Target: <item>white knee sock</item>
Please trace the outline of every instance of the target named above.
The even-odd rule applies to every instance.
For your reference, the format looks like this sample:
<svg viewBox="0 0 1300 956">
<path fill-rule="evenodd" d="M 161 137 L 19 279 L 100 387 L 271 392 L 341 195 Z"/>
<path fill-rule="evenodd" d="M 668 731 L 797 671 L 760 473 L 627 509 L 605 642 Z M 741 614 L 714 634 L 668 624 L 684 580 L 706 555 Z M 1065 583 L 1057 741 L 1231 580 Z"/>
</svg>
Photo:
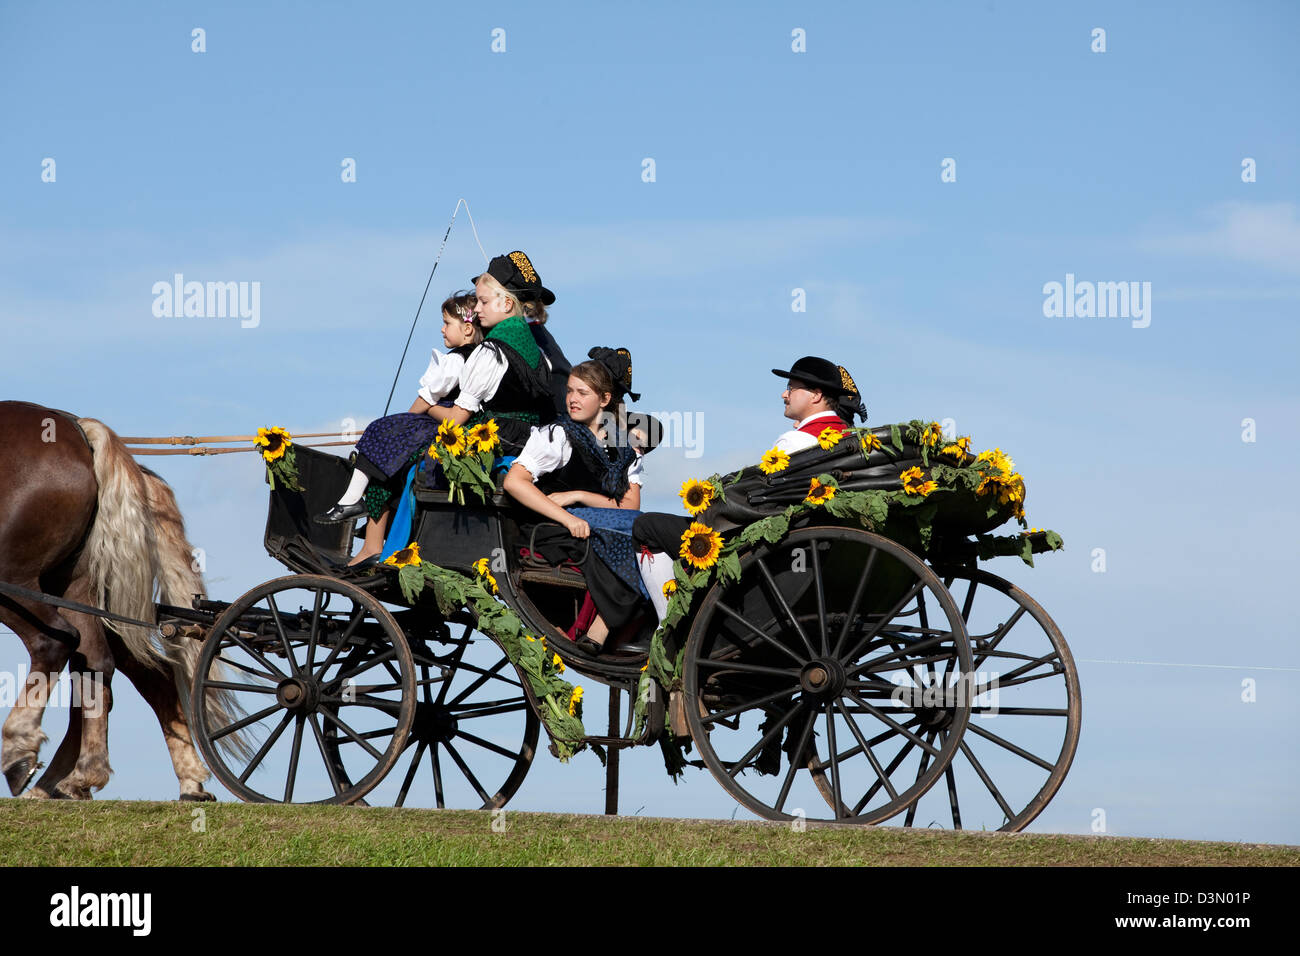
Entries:
<svg viewBox="0 0 1300 956">
<path fill-rule="evenodd" d="M 369 483 L 369 477 L 359 470 L 354 469 L 348 489 L 338 503 L 344 506 L 354 504 L 360 501 Z"/>
<path fill-rule="evenodd" d="M 642 579 L 660 621 L 662 621 L 666 613 L 668 600 L 663 591 L 664 584 L 674 578 L 674 559 L 664 551 L 647 555 L 641 555 L 637 560 Z"/>
</svg>

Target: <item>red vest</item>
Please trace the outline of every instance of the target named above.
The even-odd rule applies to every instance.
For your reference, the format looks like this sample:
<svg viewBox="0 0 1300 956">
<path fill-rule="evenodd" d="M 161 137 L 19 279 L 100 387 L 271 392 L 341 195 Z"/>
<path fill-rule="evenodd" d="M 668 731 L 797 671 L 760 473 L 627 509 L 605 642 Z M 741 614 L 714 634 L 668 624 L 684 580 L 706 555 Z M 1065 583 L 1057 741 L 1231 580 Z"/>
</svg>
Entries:
<svg viewBox="0 0 1300 956">
<path fill-rule="evenodd" d="M 796 430 L 818 437 L 827 427 L 840 432 L 846 431 L 850 426 L 837 417 L 819 417 L 805 424 Z"/>
</svg>

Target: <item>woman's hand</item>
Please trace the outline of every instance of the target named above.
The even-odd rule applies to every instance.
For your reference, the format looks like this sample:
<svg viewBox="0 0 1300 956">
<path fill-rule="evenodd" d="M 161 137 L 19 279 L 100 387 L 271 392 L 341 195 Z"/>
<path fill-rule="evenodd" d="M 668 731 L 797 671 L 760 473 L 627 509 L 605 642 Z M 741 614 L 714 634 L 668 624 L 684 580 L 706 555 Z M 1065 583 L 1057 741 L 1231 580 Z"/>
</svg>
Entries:
<svg viewBox="0 0 1300 956">
<path fill-rule="evenodd" d="M 561 507 L 568 507 L 574 505 L 581 504 L 582 493 L 580 491 L 568 490 L 550 493 L 547 497 Z"/>
<path fill-rule="evenodd" d="M 571 515 L 563 523 L 566 528 L 573 537 L 580 539 L 588 538 L 590 534 L 590 526 L 586 521 Z"/>
</svg>

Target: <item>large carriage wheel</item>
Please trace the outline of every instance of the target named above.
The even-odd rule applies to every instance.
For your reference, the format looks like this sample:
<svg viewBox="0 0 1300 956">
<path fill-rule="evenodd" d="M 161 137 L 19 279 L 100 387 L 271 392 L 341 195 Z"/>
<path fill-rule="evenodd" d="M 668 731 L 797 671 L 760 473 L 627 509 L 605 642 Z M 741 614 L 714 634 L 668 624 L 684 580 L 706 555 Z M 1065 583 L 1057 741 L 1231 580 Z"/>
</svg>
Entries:
<svg viewBox="0 0 1300 956">
<path fill-rule="evenodd" d="M 945 783 L 934 787 L 904 816 L 903 825 L 1020 831 L 1040 813 L 1060 787 L 1071 764 L 1078 741 L 1081 718 L 1080 690 L 1074 661 L 1058 627 L 1041 606 L 1012 583 L 983 570 L 939 570 L 960 606 L 971 637 L 975 683 L 972 716 L 953 762 L 945 772 Z"/>
<path fill-rule="evenodd" d="M 913 553 L 889 539 L 851 527 L 812 527 L 793 531 L 779 546 L 744 557 L 740 582 L 714 586 L 702 602 L 686 644 L 683 673 L 688 725 L 703 761 L 727 791 L 752 812 L 769 819 L 817 818 L 858 824 L 880 823 L 902 812 L 939 779 L 956 752 L 971 709 L 963 690 L 972 666 L 970 647 L 959 609 L 938 577 Z M 824 802 L 832 811 L 817 817 L 810 811 Z"/>
<path fill-rule="evenodd" d="M 539 738 L 540 722 L 525 695 L 520 676 L 498 643 L 475 629 L 475 617 L 466 608 L 442 629 L 426 636 L 410 635 L 420 686 L 412 728 L 393 772 L 365 802 L 406 806 L 492 809 L 504 807 L 521 785 L 531 765 Z M 355 741 L 333 734 L 327 743 L 344 757 L 358 746 Z"/>
<path fill-rule="evenodd" d="M 192 728 L 202 754 L 219 781 L 235 795 L 248 802 L 353 803 L 375 787 L 396 762 L 415 718 L 417 681 L 415 663 L 403 632 L 389 611 L 378 600 L 352 583 L 324 576 L 294 575 L 269 581 L 247 592 L 222 613 L 205 639 L 192 687 Z M 214 719 L 199 702 L 220 690 L 232 704 L 230 717 Z M 350 740 L 353 748 L 332 746 L 330 738 Z M 232 747 L 237 731 L 242 737 L 243 747 Z"/>
</svg>

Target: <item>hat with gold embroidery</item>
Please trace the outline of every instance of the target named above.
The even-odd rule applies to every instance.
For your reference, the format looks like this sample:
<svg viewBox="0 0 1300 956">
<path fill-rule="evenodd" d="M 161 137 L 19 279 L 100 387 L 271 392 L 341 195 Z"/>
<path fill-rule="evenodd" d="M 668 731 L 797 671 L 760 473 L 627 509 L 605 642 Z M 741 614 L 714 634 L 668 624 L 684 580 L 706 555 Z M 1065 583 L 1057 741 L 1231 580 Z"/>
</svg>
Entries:
<svg viewBox="0 0 1300 956">
<path fill-rule="evenodd" d="M 493 258 L 485 271 L 508 291 L 517 295 L 524 301 L 539 299 L 543 305 L 549 306 L 555 302 L 555 294 L 544 287 L 537 272 L 524 252 L 517 250 L 505 255 L 500 255 Z M 479 276 L 473 276 L 470 282 L 476 282 Z"/>
<path fill-rule="evenodd" d="M 841 409 L 851 414 L 856 413 L 865 421 L 867 417 L 857 386 L 847 369 L 820 357 L 805 356 L 794 363 L 789 370 L 772 369 L 773 373 L 781 378 L 792 379 L 820 389 L 828 395 L 836 398 Z"/>
</svg>

